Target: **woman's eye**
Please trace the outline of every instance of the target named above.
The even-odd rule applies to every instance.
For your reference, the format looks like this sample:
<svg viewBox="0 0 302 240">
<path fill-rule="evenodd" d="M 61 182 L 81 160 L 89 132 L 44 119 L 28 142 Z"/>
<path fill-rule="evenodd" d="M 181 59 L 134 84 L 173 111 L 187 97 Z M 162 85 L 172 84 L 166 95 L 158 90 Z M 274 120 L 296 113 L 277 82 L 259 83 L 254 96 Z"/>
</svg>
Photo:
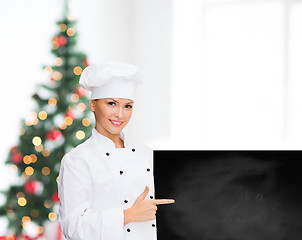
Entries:
<svg viewBox="0 0 302 240">
<path fill-rule="evenodd" d="M 132 108 L 132 106 L 130 105 L 126 105 L 126 108 Z"/>
<path fill-rule="evenodd" d="M 113 102 L 109 102 L 107 103 L 112 106 L 116 103 Z"/>
</svg>

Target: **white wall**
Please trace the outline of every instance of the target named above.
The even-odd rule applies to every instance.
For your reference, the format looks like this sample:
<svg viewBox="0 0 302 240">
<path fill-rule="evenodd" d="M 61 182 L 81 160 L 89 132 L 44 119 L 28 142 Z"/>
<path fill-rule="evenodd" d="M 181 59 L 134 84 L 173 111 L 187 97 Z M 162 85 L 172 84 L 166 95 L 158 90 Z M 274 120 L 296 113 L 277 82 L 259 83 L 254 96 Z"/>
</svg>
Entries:
<svg viewBox="0 0 302 240">
<path fill-rule="evenodd" d="M 95 0 L 83 1 L 75 0 L 72 9 L 72 15 L 78 20 L 77 27 L 79 34 L 78 43 L 79 49 L 83 50 L 89 57 L 92 63 L 108 60 L 129 61 L 129 54 L 131 53 L 131 49 L 129 48 L 131 31 L 130 18 L 131 20 L 131 5 L 129 1 L 115 0 Z"/>
<path fill-rule="evenodd" d="M 172 40 L 171 36 L 172 32 L 172 0 L 155 0 L 151 1 L 147 0 L 133 0 L 131 19 L 132 34 L 129 49 L 131 49 L 130 57 L 131 61 L 139 65 L 144 70 L 145 80 L 138 93 L 139 97 L 136 108 L 136 118 L 134 118 L 129 132 L 135 133 L 135 137 L 153 146 L 150 147 L 157 147 L 152 142 L 158 142 L 169 138 L 170 128 L 170 108 L 171 102 L 170 98 L 171 92 L 171 60 Z"/>
<path fill-rule="evenodd" d="M 173 35 L 172 66 L 171 137 L 168 145 L 170 149 L 301 149 L 302 143 L 301 118 L 302 120 L 301 81 L 301 9 L 302 1 L 264 0 L 260 1 L 248 0 L 193 0 L 187 1 L 175 0 L 173 8 Z"/>
</svg>

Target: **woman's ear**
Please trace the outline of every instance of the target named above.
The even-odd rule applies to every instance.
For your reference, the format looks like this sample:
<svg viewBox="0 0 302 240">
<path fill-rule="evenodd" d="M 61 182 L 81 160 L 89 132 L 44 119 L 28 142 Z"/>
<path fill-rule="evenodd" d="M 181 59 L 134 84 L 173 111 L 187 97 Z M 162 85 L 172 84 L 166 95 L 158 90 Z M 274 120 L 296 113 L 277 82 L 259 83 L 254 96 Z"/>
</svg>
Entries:
<svg viewBox="0 0 302 240">
<path fill-rule="evenodd" d="M 95 110 L 95 101 L 94 100 L 90 100 L 89 103 L 89 108 L 92 109 L 90 110 L 94 112 Z"/>
</svg>

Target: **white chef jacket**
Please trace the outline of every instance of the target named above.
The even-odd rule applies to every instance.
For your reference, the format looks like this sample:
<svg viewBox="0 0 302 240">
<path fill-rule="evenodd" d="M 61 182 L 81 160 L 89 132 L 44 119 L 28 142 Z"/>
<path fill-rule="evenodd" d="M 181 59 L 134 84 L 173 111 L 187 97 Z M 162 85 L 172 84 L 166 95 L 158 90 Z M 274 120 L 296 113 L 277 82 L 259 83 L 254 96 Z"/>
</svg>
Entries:
<svg viewBox="0 0 302 240">
<path fill-rule="evenodd" d="M 120 133 L 120 138 L 124 140 L 124 144 L 125 148 L 115 148 L 114 142 L 110 139 L 101 134 L 94 127 L 91 135 L 92 136 L 69 152 L 65 154 L 61 161 L 61 165 L 58 180 L 58 194 L 60 199 L 58 220 L 65 238 L 72 240 L 157 240 L 157 234 L 156 219 L 142 222 L 132 222 L 124 225 L 124 214 L 123 210 L 131 207 L 137 198 L 144 190 L 146 185 L 149 186 L 149 192 L 145 199 L 154 199 L 153 150 L 147 146 L 141 143 L 137 143 L 127 140 L 123 132 Z"/>
</svg>

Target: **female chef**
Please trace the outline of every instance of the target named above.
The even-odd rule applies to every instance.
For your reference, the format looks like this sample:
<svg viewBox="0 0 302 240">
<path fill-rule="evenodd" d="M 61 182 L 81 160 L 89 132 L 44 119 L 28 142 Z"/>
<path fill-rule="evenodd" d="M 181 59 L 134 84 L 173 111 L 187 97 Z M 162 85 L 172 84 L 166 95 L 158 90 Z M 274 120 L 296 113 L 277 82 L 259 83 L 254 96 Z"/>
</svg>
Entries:
<svg viewBox="0 0 302 240">
<path fill-rule="evenodd" d="M 128 140 L 121 130 L 127 125 L 131 117 L 134 103 L 134 95 L 137 84 L 142 82 L 142 73 L 138 67 L 130 64 L 110 61 L 100 64 L 93 64 L 85 68 L 81 75 L 79 83 L 83 88 L 91 91 L 89 106 L 95 117 L 95 125 L 89 138 L 62 157 L 58 181 L 58 192 L 60 201 L 59 210 L 59 223 L 65 238 L 73 240 L 157 240 L 156 225 L 156 205 L 173 203 L 174 199 L 154 199 L 153 152 L 147 145 Z"/>
</svg>

